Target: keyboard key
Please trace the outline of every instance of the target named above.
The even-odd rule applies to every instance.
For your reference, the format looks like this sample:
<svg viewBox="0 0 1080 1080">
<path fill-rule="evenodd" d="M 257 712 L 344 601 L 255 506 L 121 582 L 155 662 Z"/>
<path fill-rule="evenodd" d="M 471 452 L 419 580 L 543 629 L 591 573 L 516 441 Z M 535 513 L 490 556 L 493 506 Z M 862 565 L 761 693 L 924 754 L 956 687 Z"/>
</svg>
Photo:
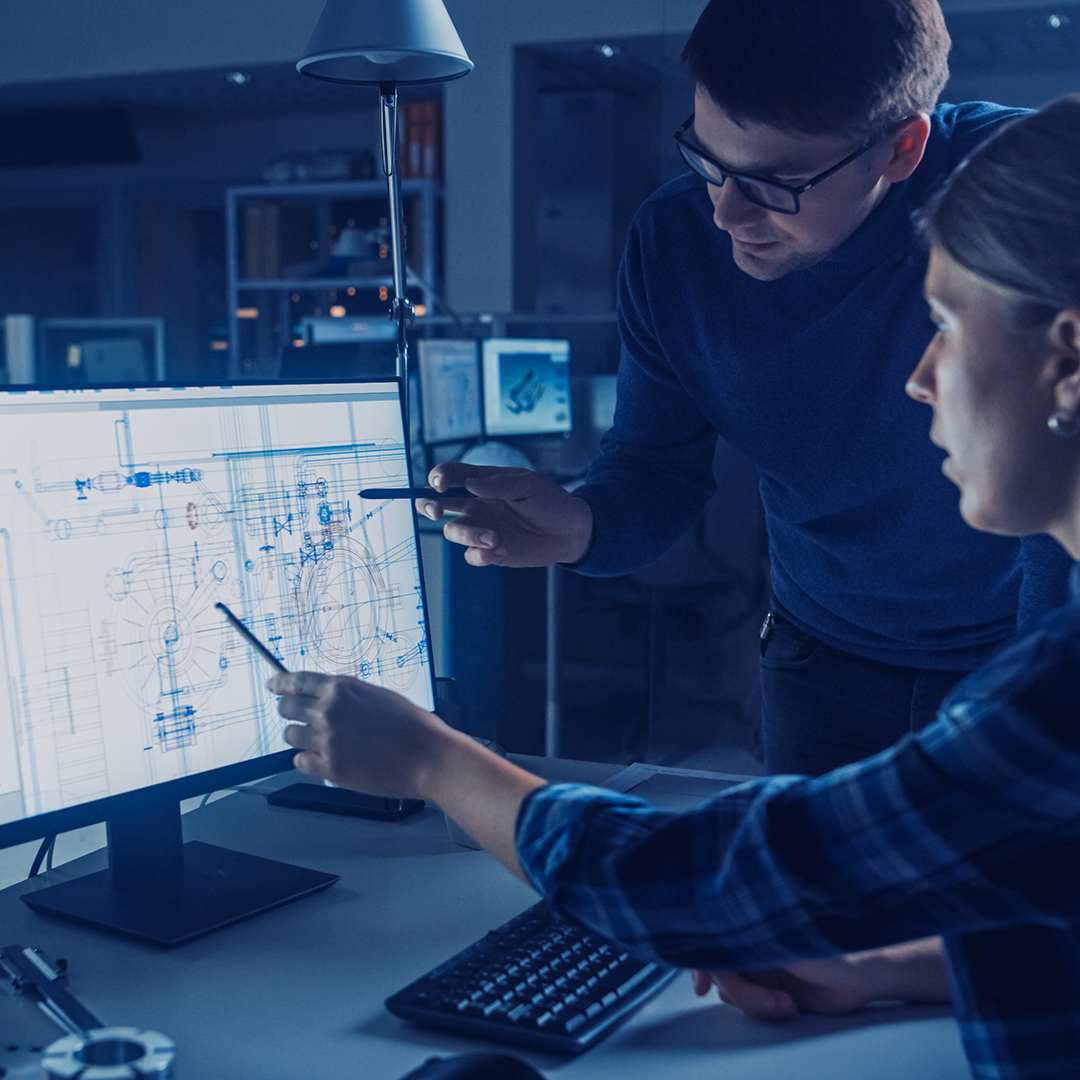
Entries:
<svg viewBox="0 0 1080 1080">
<path fill-rule="evenodd" d="M 658 969 L 658 965 L 654 963 L 649 963 L 642 967 L 626 981 L 616 989 L 620 997 L 624 997 L 633 992 L 636 987 Z"/>
</svg>

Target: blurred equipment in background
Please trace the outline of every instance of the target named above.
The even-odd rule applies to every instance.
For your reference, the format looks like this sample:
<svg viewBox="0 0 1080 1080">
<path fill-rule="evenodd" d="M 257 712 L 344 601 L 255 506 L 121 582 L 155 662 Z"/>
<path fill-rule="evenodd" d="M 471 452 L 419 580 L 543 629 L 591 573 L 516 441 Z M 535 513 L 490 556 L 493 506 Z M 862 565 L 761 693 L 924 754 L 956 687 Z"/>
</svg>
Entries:
<svg viewBox="0 0 1080 1080">
<path fill-rule="evenodd" d="M 34 316 L 29 314 L 8 314 L 4 320 L 7 381 L 16 384 L 25 384 L 34 382 L 35 362 L 34 329 Z"/>
<path fill-rule="evenodd" d="M 349 150 L 330 150 L 312 153 L 293 153 L 281 155 L 270 161 L 262 173 L 268 184 L 304 183 L 321 182 L 356 179 L 364 180 L 375 179 L 376 165 L 374 155 L 370 150 L 365 149 L 357 152 Z"/>
</svg>

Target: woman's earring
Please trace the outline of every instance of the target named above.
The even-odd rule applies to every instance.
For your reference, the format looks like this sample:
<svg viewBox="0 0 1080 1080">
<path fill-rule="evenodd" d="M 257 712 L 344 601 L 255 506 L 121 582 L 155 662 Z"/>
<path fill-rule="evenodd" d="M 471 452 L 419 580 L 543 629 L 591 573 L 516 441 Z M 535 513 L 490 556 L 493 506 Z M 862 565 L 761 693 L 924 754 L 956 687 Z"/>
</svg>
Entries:
<svg viewBox="0 0 1080 1080">
<path fill-rule="evenodd" d="M 1080 416 L 1069 417 L 1061 413 L 1055 413 L 1048 419 L 1048 426 L 1051 432 L 1061 438 L 1070 438 L 1080 434 Z"/>
</svg>

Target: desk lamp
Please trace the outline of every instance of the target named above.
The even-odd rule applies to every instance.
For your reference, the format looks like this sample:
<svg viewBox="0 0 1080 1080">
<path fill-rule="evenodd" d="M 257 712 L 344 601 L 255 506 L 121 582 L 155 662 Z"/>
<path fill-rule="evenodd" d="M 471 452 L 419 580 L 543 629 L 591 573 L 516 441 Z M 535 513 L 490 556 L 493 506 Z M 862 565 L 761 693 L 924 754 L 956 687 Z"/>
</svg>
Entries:
<svg viewBox="0 0 1080 1080">
<path fill-rule="evenodd" d="M 391 247 L 395 295 L 389 316 L 397 322 L 396 373 L 406 387 L 408 375 L 406 330 L 413 316 L 413 306 L 406 296 L 406 274 L 402 243 L 403 225 L 397 152 L 397 87 L 448 81 L 465 75 L 474 67 L 441 0 L 328 0 L 303 58 L 295 65 L 302 74 L 326 81 L 379 87 L 381 103 L 381 140 L 383 169 L 387 178 L 390 207 Z"/>
</svg>

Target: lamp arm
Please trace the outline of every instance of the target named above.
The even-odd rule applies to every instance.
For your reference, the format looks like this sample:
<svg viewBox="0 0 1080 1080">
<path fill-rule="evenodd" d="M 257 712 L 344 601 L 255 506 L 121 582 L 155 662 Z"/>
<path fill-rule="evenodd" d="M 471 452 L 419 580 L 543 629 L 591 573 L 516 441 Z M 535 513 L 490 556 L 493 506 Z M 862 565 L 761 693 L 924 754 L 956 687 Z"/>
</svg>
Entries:
<svg viewBox="0 0 1080 1080">
<path fill-rule="evenodd" d="M 413 306 L 407 297 L 403 237 L 403 219 L 397 146 L 397 91 L 394 83 L 382 83 L 380 87 L 381 113 L 382 118 L 381 133 L 383 168 L 387 178 L 390 209 L 391 248 L 395 295 L 390 315 L 398 324 L 396 352 L 396 374 L 405 383 L 408 376 L 407 345 L 406 331 L 413 318 Z"/>
</svg>

